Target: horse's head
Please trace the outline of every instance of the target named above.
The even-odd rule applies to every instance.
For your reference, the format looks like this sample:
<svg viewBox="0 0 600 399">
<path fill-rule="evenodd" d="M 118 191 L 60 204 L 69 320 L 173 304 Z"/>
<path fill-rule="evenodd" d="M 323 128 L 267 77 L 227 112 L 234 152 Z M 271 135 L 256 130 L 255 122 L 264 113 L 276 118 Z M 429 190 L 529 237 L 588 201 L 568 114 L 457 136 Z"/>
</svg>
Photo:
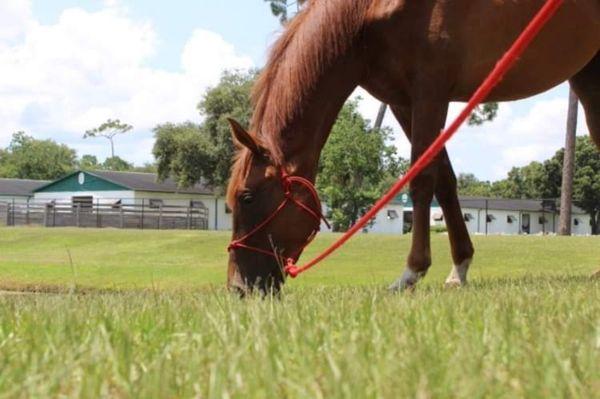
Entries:
<svg viewBox="0 0 600 399">
<path fill-rule="evenodd" d="M 279 290 L 285 279 L 284 264 L 288 259 L 296 260 L 310 239 L 319 228 L 321 215 L 320 204 L 311 182 L 301 177 L 292 176 L 295 171 L 291 165 L 279 165 L 258 138 L 244 130 L 237 122 L 230 120 L 234 141 L 239 148 L 237 159 L 233 167 L 227 194 L 228 204 L 233 213 L 233 237 L 229 248 L 228 287 L 245 293 L 257 288 L 264 293 L 275 292 Z"/>
</svg>

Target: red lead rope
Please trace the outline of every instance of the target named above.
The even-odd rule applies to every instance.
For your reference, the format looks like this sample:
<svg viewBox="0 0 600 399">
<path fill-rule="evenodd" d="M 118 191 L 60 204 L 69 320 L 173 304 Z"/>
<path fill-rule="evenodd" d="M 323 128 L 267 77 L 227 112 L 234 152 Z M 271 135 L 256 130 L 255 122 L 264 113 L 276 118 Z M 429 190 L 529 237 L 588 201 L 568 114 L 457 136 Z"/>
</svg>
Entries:
<svg viewBox="0 0 600 399">
<path fill-rule="evenodd" d="M 300 267 L 296 266 L 292 259 L 288 259 L 285 269 L 286 273 L 293 278 L 311 268 L 326 258 L 347 241 L 362 228 L 415 177 L 433 160 L 457 131 L 478 105 L 482 103 L 507 72 L 516 62 L 544 26 L 552 17 L 562 4 L 564 0 L 548 0 L 543 7 L 529 24 L 509 50 L 497 64 L 494 69 L 478 89 L 460 114 L 447 129 L 443 131 L 435 141 L 402 178 L 352 227 L 337 241 L 318 256 L 305 265 Z"/>
</svg>

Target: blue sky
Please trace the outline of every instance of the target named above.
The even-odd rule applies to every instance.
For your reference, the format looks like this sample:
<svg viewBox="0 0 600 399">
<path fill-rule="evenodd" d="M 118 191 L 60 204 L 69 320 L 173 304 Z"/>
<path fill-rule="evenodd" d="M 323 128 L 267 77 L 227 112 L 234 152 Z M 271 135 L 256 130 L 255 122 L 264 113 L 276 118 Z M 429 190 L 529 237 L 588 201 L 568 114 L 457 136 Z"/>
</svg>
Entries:
<svg viewBox="0 0 600 399">
<path fill-rule="evenodd" d="M 264 63 L 267 49 L 275 33 L 281 29 L 277 19 L 273 18 L 263 0 L 233 0 L 225 2 L 217 0 L 174 0 L 167 7 L 165 0 L 134 0 L 121 2 L 128 10 L 128 14 L 134 19 L 151 21 L 161 40 L 158 49 L 158 54 L 149 61 L 152 66 L 172 71 L 180 70 L 179 58 L 186 41 L 194 30 L 199 27 L 219 33 L 227 42 L 234 43 L 241 53 L 249 55 L 258 64 Z M 92 11 L 100 11 L 107 2 L 95 0 L 37 0 L 32 2 L 33 12 L 43 24 L 55 24 L 63 11 L 69 8 L 79 7 Z"/>
<path fill-rule="evenodd" d="M 163 122 L 201 121 L 195 106 L 207 88 L 216 84 L 223 70 L 263 66 L 268 49 L 281 29 L 264 0 L 181 0 L 168 2 L 156 0 L 1 0 L 0 5 L 0 103 L 0 146 L 7 145 L 13 132 L 21 129 L 38 138 L 51 138 L 75 148 L 79 155 L 94 154 L 102 160 L 109 152 L 108 143 L 101 140 L 83 140 L 82 133 L 109 118 L 118 117 L 136 128 L 130 135 L 118 139 L 116 146 L 117 154 L 138 164 L 152 160 L 153 127 Z M 493 180 L 502 178 L 511 167 L 550 157 L 563 143 L 567 101 L 567 86 L 563 85 L 544 94 L 524 101 L 502 104 L 498 120 L 480 127 L 463 129 L 448 147 L 457 171 L 475 173 L 479 178 Z M 378 102 L 358 89 L 355 95 L 363 97 L 360 110 L 369 120 L 376 116 Z M 384 123 L 394 129 L 399 153 L 408 157 L 409 146 L 395 121 L 389 114 Z M 452 104 L 450 115 L 455 115 L 462 105 Z M 582 117 L 578 134 L 585 134 L 586 127 Z"/>
</svg>

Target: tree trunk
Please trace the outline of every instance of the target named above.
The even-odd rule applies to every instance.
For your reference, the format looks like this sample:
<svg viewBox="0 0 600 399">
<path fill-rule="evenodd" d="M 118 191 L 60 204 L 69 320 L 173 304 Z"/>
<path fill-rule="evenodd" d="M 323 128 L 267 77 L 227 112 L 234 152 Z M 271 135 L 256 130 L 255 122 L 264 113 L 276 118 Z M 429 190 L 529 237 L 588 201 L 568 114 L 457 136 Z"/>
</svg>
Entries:
<svg viewBox="0 0 600 399">
<path fill-rule="evenodd" d="M 571 88 L 569 95 L 569 103 L 565 147 L 563 165 L 560 212 L 559 235 L 571 235 L 571 217 L 572 207 L 573 185 L 574 167 L 575 149 L 578 106 L 578 98 Z"/>
<path fill-rule="evenodd" d="M 113 159 L 115 155 L 114 150 L 114 143 L 112 138 L 108 139 L 110 140 L 111 146 L 111 156 Z"/>
<path fill-rule="evenodd" d="M 378 130 L 382 128 L 383 122 L 387 109 L 387 104 L 386 104 L 382 102 L 379 109 L 377 117 L 375 123 L 374 128 Z"/>
<path fill-rule="evenodd" d="M 600 233 L 599 218 L 600 220 L 600 213 L 593 211 L 590 216 L 591 218 L 591 231 L 592 235 L 599 235 Z"/>
</svg>

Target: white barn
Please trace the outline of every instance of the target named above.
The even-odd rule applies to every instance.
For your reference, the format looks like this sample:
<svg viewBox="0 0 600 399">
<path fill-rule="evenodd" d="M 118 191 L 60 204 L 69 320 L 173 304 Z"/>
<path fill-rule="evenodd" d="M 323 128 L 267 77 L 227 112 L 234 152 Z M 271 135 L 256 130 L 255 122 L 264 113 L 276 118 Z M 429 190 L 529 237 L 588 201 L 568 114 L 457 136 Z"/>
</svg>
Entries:
<svg viewBox="0 0 600 399">
<path fill-rule="evenodd" d="M 526 234 L 554 234 L 558 231 L 560 214 L 554 201 L 515 199 L 503 199 L 461 196 L 459 197 L 464 219 L 470 234 L 503 234 L 507 235 Z M 572 210 L 572 235 L 591 235 L 591 217 L 575 205 Z M 431 226 L 444 226 L 445 222 L 442 210 L 438 203 L 434 199 L 431 210 Z M 406 194 L 404 198 L 406 212 L 412 213 L 412 203 Z"/>
<path fill-rule="evenodd" d="M 53 201 L 69 201 L 73 203 L 86 204 L 90 206 L 97 204 L 106 205 L 112 204 L 133 205 L 144 205 L 151 208 L 162 206 L 202 207 L 208 209 L 208 229 L 213 230 L 231 230 L 231 218 L 226 207 L 224 198 L 216 195 L 212 189 L 202 184 L 198 184 L 192 187 L 184 189 L 179 188 L 174 180 L 168 179 L 162 182 L 158 182 L 157 175 L 150 173 L 103 171 L 77 171 L 62 178 L 46 184 L 33 191 L 33 201 L 39 203 L 47 203 Z"/>
</svg>

